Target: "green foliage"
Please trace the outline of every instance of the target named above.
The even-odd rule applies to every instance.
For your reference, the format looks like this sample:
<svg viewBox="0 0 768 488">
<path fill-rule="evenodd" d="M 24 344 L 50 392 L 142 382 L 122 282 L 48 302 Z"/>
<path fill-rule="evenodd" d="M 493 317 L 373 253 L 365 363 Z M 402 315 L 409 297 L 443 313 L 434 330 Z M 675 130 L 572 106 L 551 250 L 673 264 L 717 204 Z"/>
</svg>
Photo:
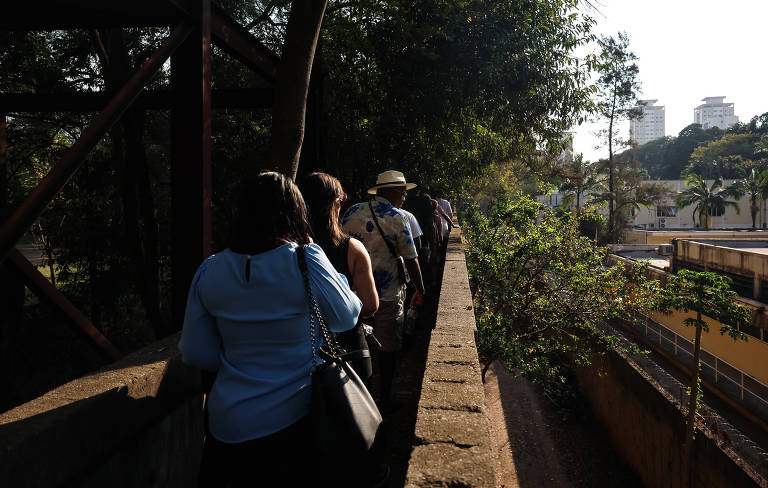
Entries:
<svg viewBox="0 0 768 488">
<path fill-rule="evenodd" d="M 574 50 L 589 41 L 592 20 L 577 12 L 578 1 L 569 0 L 518 2 L 507 0 L 498 2 L 457 0 L 408 2 L 400 0 L 391 2 L 362 2 L 346 8 L 332 3 L 322 28 L 320 63 L 324 89 L 323 142 L 326 169 L 339 176 L 352 196 L 369 186 L 371 174 L 393 166 L 404 170 L 409 177 L 419 173 L 431 193 L 457 192 L 459 185 L 479 179 L 493 171 L 496 164 L 517 159 L 533 165 L 540 163 L 530 154 L 551 141 L 561 141 L 563 131 L 582 120 L 591 105 L 588 81 L 589 65 L 579 62 Z"/>
<path fill-rule="evenodd" d="M 731 279 L 722 275 L 711 272 L 699 272 L 683 269 L 671 276 L 667 284 L 663 289 L 656 306 L 663 311 L 670 309 L 687 312 L 697 312 L 697 318 L 689 318 L 685 319 L 685 325 L 699 328 L 704 331 L 709 331 L 709 324 L 704 320 L 703 316 L 709 317 L 718 321 L 722 324 L 720 331 L 721 335 L 727 334 L 733 338 L 747 341 L 747 337 L 740 329 L 751 323 L 751 315 L 748 309 L 736 302 L 738 294 L 730 289 Z"/>
<path fill-rule="evenodd" d="M 686 180 L 687 188 L 678 195 L 675 202 L 678 208 L 684 208 L 690 206 L 694 206 L 693 219 L 695 220 L 698 214 L 702 228 L 709 229 L 709 218 L 712 213 L 722 214 L 727 206 L 734 207 L 738 214 L 739 208 L 736 202 L 725 199 L 732 195 L 732 191 L 723 187 L 723 183 L 721 179 L 715 179 L 710 186 L 704 181 L 703 177 L 697 174 L 692 174 Z"/>
<path fill-rule="evenodd" d="M 726 179 L 737 178 L 742 169 L 747 170 L 754 168 L 759 171 L 768 168 L 768 154 L 764 154 L 761 149 L 762 145 L 760 141 L 768 138 L 768 113 L 755 117 L 747 124 L 737 124 L 725 130 L 714 127 L 705 130 L 698 124 L 692 124 L 682 130 L 678 136 L 660 138 L 638 147 L 634 151 L 638 160 L 648 171 L 650 179 L 677 179 L 688 174 L 697 173 L 708 179 L 719 177 Z"/>
<path fill-rule="evenodd" d="M 691 154 L 699 145 L 719 139 L 724 133 L 721 129 L 714 127 L 703 131 L 701 124 L 691 124 L 683 129 L 677 137 L 666 137 L 657 139 L 639 147 L 635 150 L 636 158 L 648 171 L 650 179 L 679 179 L 689 160 Z"/>
<path fill-rule="evenodd" d="M 613 219 L 606 236 L 607 242 L 621 242 L 629 218 L 642 206 L 649 207 L 655 205 L 669 193 L 669 189 L 662 183 L 644 181 L 639 170 L 633 165 L 634 161 L 631 160 L 632 153 L 628 152 L 617 156 L 617 160 L 614 166 L 614 178 L 613 191 L 605 191 L 596 198 L 596 202 L 613 202 L 614 208 Z"/>
<path fill-rule="evenodd" d="M 628 140 L 622 140 L 618 137 L 619 121 L 639 116 L 641 112 L 636 106 L 636 100 L 640 85 L 638 78 L 639 68 L 635 62 L 637 58 L 629 48 L 629 38 L 625 32 L 619 32 L 617 37 L 603 37 L 599 42 L 601 48 L 600 61 L 596 66 L 600 75 L 597 82 L 598 94 L 597 113 L 607 124 L 607 128 L 600 132 L 608 149 L 608 157 L 606 162 L 607 178 L 607 191 L 604 196 L 608 204 L 608 233 L 613 240 L 621 233 L 620 218 L 621 213 L 617 206 L 617 187 L 616 162 L 613 157 L 617 148 L 629 144 Z"/>
<path fill-rule="evenodd" d="M 755 146 L 761 137 L 757 134 L 747 133 L 740 134 L 726 134 L 721 138 L 696 148 L 690 156 L 690 160 L 684 171 L 690 174 L 696 173 L 701 175 L 706 179 L 722 178 L 731 179 L 738 177 L 740 170 L 747 160 L 751 160 L 755 152 Z"/>
<path fill-rule="evenodd" d="M 695 426 L 695 415 L 701 406 L 700 356 L 702 331 L 709 331 L 709 323 L 703 318 L 708 317 L 721 322 L 720 335 L 727 334 L 735 340 L 747 340 L 747 335 L 740 330 L 751 324 L 751 315 L 749 310 L 736 302 L 738 295 L 730 289 L 732 279 L 712 272 L 700 272 L 683 269 L 670 277 L 666 285 L 657 296 L 654 307 L 662 311 L 675 310 L 686 312 L 695 312 L 695 317 L 688 317 L 683 321 L 686 326 L 695 328 L 692 375 L 688 390 L 689 400 L 686 431 L 686 453 L 689 469 L 693 470 L 692 455 Z"/>
<path fill-rule="evenodd" d="M 582 203 L 589 197 L 599 194 L 598 192 L 604 190 L 604 182 L 598 173 L 598 169 L 597 165 L 584 162 L 582 154 L 577 154 L 569 165 L 565 169 L 563 177 L 564 182 L 560 187 L 560 191 L 567 194 L 563 199 L 563 207 L 575 206 L 577 213 L 580 213 Z"/>
<path fill-rule="evenodd" d="M 315 58 L 307 125 L 301 171 L 322 169 L 339 177 L 352 197 L 362 194 L 380 169 L 400 168 L 411 178 L 420 174 L 432 193 L 456 196 L 474 191 L 484 176 L 507 178 L 505 189 L 518 186 L 523 169 L 550 164 L 534 155 L 541 148 L 555 154 L 563 131 L 583 120 L 591 106 L 590 63 L 579 60 L 576 51 L 591 40 L 592 19 L 580 13 L 578 0 L 486 1 L 329 1 Z M 43 244 L 63 292 L 125 353 L 154 338 L 147 324 L 150 306 L 141 307 L 147 287 L 156 292 L 155 311 L 168 323 L 170 196 L 169 116 L 167 111 L 128 111 L 134 119 L 133 132 L 117 123 L 36 223 L 31 237 Z M 67 93 L 116 89 L 122 83 L 115 71 L 131 72 L 138 68 L 169 32 L 168 27 L 0 33 L 0 91 L 7 93 Z M 212 116 L 212 214 L 215 251 L 227 245 L 233 189 L 245 173 L 265 167 L 271 117 L 267 110 L 214 110 Z M 95 114 L 8 114 L 8 192 L 13 209 L 27 196 L 89 124 Z M 278 55 L 283 43 L 290 0 L 258 0 L 254 2 L 223 0 L 218 3 Z M 265 81 L 215 46 L 212 51 L 212 88 L 264 88 Z M 150 88 L 169 89 L 169 73 L 167 64 L 152 80 Z M 117 44 L 125 49 L 125 64 L 110 54 Z"/>
<path fill-rule="evenodd" d="M 750 210 L 752 221 L 752 227 L 756 228 L 756 217 L 759 210 L 758 200 L 765 200 L 768 196 L 768 169 L 758 173 L 753 167 L 748 171 L 742 168 L 741 171 L 741 178 L 728 187 L 731 194 L 739 201 L 743 195 L 747 195 L 750 201 Z"/>
<path fill-rule="evenodd" d="M 485 214 L 475 207 L 469 210 L 464 217 L 470 280 L 477 312 L 478 332 L 478 345 L 485 364 L 501 358 L 510 368 L 519 368 L 534 380 L 556 379 L 559 374 L 558 359 L 567 355 L 580 364 L 589 363 L 593 355 L 611 347 L 624 348 L 615 336 L 599 326 L 605 321 L 621 316 L 630 316 L 645 307 L 655 292 L 655 285 L 643 279 L 643 266 L 627 267 L 620 264 L 609 266 L 605 264 L 606 249 L 595 245 L 594 241 L 580 234 L 580 225 L 591 218 L 589 211 L 579 215 L 572 213 L 557 214 L 521 194 L 498 197 Z"/>
</svg>

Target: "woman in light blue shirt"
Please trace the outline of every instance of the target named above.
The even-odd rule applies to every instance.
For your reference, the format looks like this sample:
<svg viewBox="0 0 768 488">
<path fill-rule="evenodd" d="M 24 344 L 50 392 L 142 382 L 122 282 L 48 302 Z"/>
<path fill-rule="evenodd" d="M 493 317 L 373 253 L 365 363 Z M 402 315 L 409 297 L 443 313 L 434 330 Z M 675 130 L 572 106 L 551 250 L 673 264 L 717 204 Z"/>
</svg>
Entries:
<svg viewBox="0 0 768 488">
<path fill-rule="evenodd" d="M 339 333 L 355 326 L 362 304 L 318 246 L 309 242 L 310 229 L 303 198 L 292 181 L 277 173 L 264 172 L 246 183 L 237 204 L 234 233 L 230 247 L 206 259 L 198 269 L 190 288 L 180 346 L 185 363 L 217 373 L 207 401 L 210 436 L 206 441 L 200 485 L 253 484 L 255 476 L 263 480 L 265 476 L 281 479 L 281 486 L 298 485 L 310 480 L 316 484 L 321 473 L 302 468 L 316 457 L 311 448 L 311 427 L 308 420 L 313 362 L 307 298 L 296 255 L 297 247 L 305 245 L 311 288 L 320 309 L 332 330 Z M 315 345 L 323 344 L 320 332 L 316 330 Z"/>
</svg>

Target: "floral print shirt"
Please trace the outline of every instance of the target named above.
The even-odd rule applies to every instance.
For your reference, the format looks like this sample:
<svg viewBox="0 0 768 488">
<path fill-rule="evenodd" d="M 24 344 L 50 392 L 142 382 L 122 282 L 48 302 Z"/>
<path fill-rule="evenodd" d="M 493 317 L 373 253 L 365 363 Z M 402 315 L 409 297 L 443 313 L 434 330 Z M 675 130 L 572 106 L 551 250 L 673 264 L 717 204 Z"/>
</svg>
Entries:
<svg viewBox="0 0 768 488">
<path fill-rule="evenodd" d="M 368 202 L 361 202 L 350 207 L 342 219 L 343 230 L 363 243 L 371 258 L 374 279 L 380 300 L 387 301 L 394 301 L 402 286 L 398 279 L 397 266 L 372 217 Z M 417 253 L 406 215 L 400 210 L 394 207 L 387 199 L 377 196 L 370 200 L 382 230 L 387 239 L 393 246 L 397 254 L 405 259 L 412 259 L 417 257 Z"/>
</svg>

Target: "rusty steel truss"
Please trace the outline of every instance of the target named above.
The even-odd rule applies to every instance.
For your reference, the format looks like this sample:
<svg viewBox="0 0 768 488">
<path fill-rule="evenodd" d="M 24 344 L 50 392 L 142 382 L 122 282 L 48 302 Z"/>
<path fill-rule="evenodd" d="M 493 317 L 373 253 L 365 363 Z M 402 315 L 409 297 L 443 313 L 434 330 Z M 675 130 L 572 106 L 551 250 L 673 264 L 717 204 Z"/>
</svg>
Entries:
<svg viewBox="0 0 768 488">
<path fill-rule="evenodd" d="M 0 29 L 13 31 L 166 26 L 171 28 L 170 34 L 120 89 L 113 93 L 47 94 L 0 94 L 0 122 L 11 112 L 67 111 L 100 111 L 87 129 L 17 208 L 11 210 L 8 218 L 0 223 L 0 264 L 13 269 L 13 276 L 21 281 L 44 301 L 59 310 L 79 333 L 108 360 L 119 359 L 120 353 L 76 307 L 51 285 L 48 281 L 14 246 L 83 163 L 87 155 L 130 106 L 142 109 L 171 109 L 171 208 L 172 308 L 174 328 L 180 328 L 188 286 L 198 265 L 211 251 L 211 108 L 266 108 L 272 105 L 272 89 L 211 90 L 211 43 L 259 74 L 270 85 L 274 84 L 278 58 L 235 20 L 209 0 L 135 0 L 128 2 L 96 0 L 30 0 L 25 2 L 14 2 L 0 17 Z M 171 85 L 168 91 L 146 91 L 147 84 L 169 58 L 171 62 Z"/>
</svg>

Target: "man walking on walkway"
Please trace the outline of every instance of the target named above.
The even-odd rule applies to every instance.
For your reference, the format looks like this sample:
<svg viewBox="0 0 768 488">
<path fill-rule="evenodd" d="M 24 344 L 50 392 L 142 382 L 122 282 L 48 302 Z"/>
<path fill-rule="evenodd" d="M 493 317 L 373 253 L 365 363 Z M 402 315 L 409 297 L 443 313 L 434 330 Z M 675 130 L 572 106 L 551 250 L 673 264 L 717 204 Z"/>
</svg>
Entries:
<svg viewBox="0 0 768 488">
<path fill-rule="evenodd" d="M 363 243 L 370 255 L 374 279 L 379 296 L 380 306 L 374 318 L 376 337 L 381 344 L 381 350 L 376 361 L 380 375 L 379 397 L 385 412 L 396 407 L 391 398 L 391 390 L 395 367 L 396 355 L 402 346 L 406 276 L 409 276 L 416 290 L 413 301 L 420 304 L 423 300 L 424 288 L 417 253 L 406 215 L 397 208 L 403 204 L 407 190 L 414 187 L 414 183 L 407 183 L 402 172 L 389 170 L 379 174 L 375 185 L 367 191 L 373 196 L 369 202 L 358 203 L 350 207 L 342 220 L 343 230 Z"/>
</svg>

